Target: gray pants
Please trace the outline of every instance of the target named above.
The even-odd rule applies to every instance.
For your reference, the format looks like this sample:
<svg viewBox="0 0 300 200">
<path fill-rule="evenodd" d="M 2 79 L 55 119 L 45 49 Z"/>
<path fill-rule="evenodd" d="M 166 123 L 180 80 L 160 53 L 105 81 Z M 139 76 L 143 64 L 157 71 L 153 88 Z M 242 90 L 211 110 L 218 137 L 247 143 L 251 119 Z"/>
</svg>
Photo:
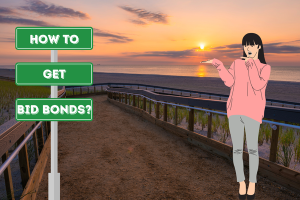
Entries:
<svg viewBox="0 0 300 200">
<path fill-rule="evenodd" d="M 233 145 L 233 161 L 236 173 L 237 178 L 237 182 L 241 182 L 245 180 L 243 165 L 243 153 L 244 131 L 244 126 L 246 133 L 246 139 L 249 156 L 249 181 L 253 183 L 257 183 L 257 177 L 256 179 L 259 164 L 258 143 L 258 137 L 260 125 L 260 122 L 253 119 L 244 115 L 233 115 L 229 117 L 229 127 Z"/>
</svg>

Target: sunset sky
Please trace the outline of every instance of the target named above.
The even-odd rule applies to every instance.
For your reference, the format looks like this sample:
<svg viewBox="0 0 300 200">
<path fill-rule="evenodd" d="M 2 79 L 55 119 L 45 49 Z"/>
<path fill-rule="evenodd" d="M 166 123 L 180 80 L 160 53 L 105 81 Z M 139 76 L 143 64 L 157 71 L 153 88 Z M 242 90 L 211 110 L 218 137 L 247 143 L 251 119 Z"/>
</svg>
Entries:
<svg viewBox="0 0 300 200">
<path fill-rule="evenodd" d="M 229 65 L 236 59 L 242 57 L 242 37 L 248 33 L 257 33 L 263 41 L 266 62 L 272 66 L 300 66 L 300 0 L 254 0 L 250 1 L 230 0 L 212 0 L 208 1 L 192 0 L 128 0 L 124 1 L 112 0 L 20 0 L 0 0 L 0 65 L 13 65 L 17 62 L 50 62 L 50 50 L 15 50 L 15 27 L 30 27 L 56 26 L 63 27 L 93 27 L 94 33 L 94 50 L 58 50 L 58 62 L 91 62 L 103 65 L 199 65 L 199 61 L 216 58 L 222 61 L 225 65 Z M 200 50 L 200 44 L 204 44 L 204 49 Z"/>
</svg>

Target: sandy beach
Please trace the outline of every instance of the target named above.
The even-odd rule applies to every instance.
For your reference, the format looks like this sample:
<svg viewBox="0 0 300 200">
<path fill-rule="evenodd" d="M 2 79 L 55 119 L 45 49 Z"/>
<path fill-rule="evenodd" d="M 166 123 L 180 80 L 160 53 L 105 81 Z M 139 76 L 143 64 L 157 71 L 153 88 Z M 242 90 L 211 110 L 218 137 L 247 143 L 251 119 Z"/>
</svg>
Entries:
<svg viewBox="0 0 300 200">
<path fill-rule="evenodd" d="M 193 90 L 197 91 L 228 95 L 230 94 L 230 88 L 225 85 L 221 78 L 205 77 L 174 76 L 160 75 L 131 74 L 117 73 L 98 73 L 94 72 L 93 80 L 94 84 L 107 83 L 123 83 L 144 84 L 174 88 L 179 89 Z M 294 102 L 300 103 L 300 82 L 274 81 L 270 80 L 267 85 L 266 92 L 266 98 L 271 99 Z M 0 69 L 0 76 L 12 77 L 13 79 L 15 76 L 15 71 L 7 69 Z"/>
</svg>

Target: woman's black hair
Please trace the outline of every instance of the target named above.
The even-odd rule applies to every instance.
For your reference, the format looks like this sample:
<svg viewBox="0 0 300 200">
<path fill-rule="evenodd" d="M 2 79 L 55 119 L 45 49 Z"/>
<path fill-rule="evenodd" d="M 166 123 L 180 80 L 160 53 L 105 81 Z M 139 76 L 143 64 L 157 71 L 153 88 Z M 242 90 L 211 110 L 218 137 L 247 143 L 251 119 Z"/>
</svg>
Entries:
<svg viewBox="0 0 300 200">
<path fill-rule="evenodd" d="M 243 37 L 242 42 L 242 44 L 243 46 L 248 45 L 254 45 L 255 42 L 255 45 L 260 45 L 257 47 L 261 46 L 261 50 L 260 48 L 258 54 L 258 59 L 259 59 L 261 63 L 267 64 L 265 60 L 263 46 L 262 41 L 259 35 L 258 35 L 254 33 L 248 33 Z M 243 57 L 247 57 L 246 53 L 245 52 L 243 48 Z"/>
</svg>

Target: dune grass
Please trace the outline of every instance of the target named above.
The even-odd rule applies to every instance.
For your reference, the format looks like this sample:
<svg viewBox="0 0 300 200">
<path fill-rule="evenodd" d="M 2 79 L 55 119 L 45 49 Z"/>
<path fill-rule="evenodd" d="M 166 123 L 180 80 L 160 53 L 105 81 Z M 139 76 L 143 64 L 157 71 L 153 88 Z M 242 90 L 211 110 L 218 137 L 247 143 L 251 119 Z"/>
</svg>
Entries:
<svg viewBox="0 0 300 200">
<path fill-rule="evenodd" d="M 39 86 L 16 86 L 15 82 L 0 80 L 0 86 L 1 84 L 0 91 L 0 125 L 1 125 L 7 121 L 14 117 L 15 113 L 14 114 L 15 102 L 16 98 L 47 98 L 50 94 L 50 88 Z"/>
<path fill-rule="evenodd" d="M 294 157 L 294 162 L 300 162 L 300 138 L 296 140 L 295 135 L 295 131 L 298 136 L 300 132 L 299 129 L 288 128 L 283 132 L 282 126 L 279 126 L 279 132 L 277 158 L 277 162 L 289 168 L 293 155 Z M 216 116 L 212 120 L 212 134 L 218 132 L 220 137 L 216 139 L 225 144 L 230 134 L 229 123 L 228 117 L 225 114 L 225 120 L 220 120 L 219 115 L 217 114 L 212 114 Z M 262 146 L 264 142 L 269 143 L 271 142 L 272 134 L 272 130 L 271 126 L 267 123 L 262 123 L 260 126 L 258 138 L 258 145 Z M 204 111 L 194 110 L 194 123 L 199 125 L 203 130 L 208 124 L 208 115 Z M 185 117 L 185 122 L 189 123 L 189 112 L 187 108 L 183 107 L 177 106 L 177 124 L 181 124 Z M 170 120 L 174 119 L 175 111 L 175 107 L 167 104 L 167 119 Z M 159 112 L 159 118 L 163 118 L 163 111 L 164 107 L 160 103 Z M 139 97 L 139 108 L 143 110 L 143 99 Z M 246 146 L 246 133 L 244 128 L 244 139 L 243 143 L 244 149 Z M 157 104 L 151 103 L 152 109 L 156 110 Z M 132 103 L 132 94 L 129 99 L 130 101 L 130 106 Z M 149 100 L 147 100 L 147 109 L 148 111 Z M 299 125 L 296 123 L 288 123 L 286 124 Z M 287 123 L 285 122 L 281 121 L 281 123 Z M 136 103 L 137 101 L 137 95 L 136 97 Z"/>
</svg>

